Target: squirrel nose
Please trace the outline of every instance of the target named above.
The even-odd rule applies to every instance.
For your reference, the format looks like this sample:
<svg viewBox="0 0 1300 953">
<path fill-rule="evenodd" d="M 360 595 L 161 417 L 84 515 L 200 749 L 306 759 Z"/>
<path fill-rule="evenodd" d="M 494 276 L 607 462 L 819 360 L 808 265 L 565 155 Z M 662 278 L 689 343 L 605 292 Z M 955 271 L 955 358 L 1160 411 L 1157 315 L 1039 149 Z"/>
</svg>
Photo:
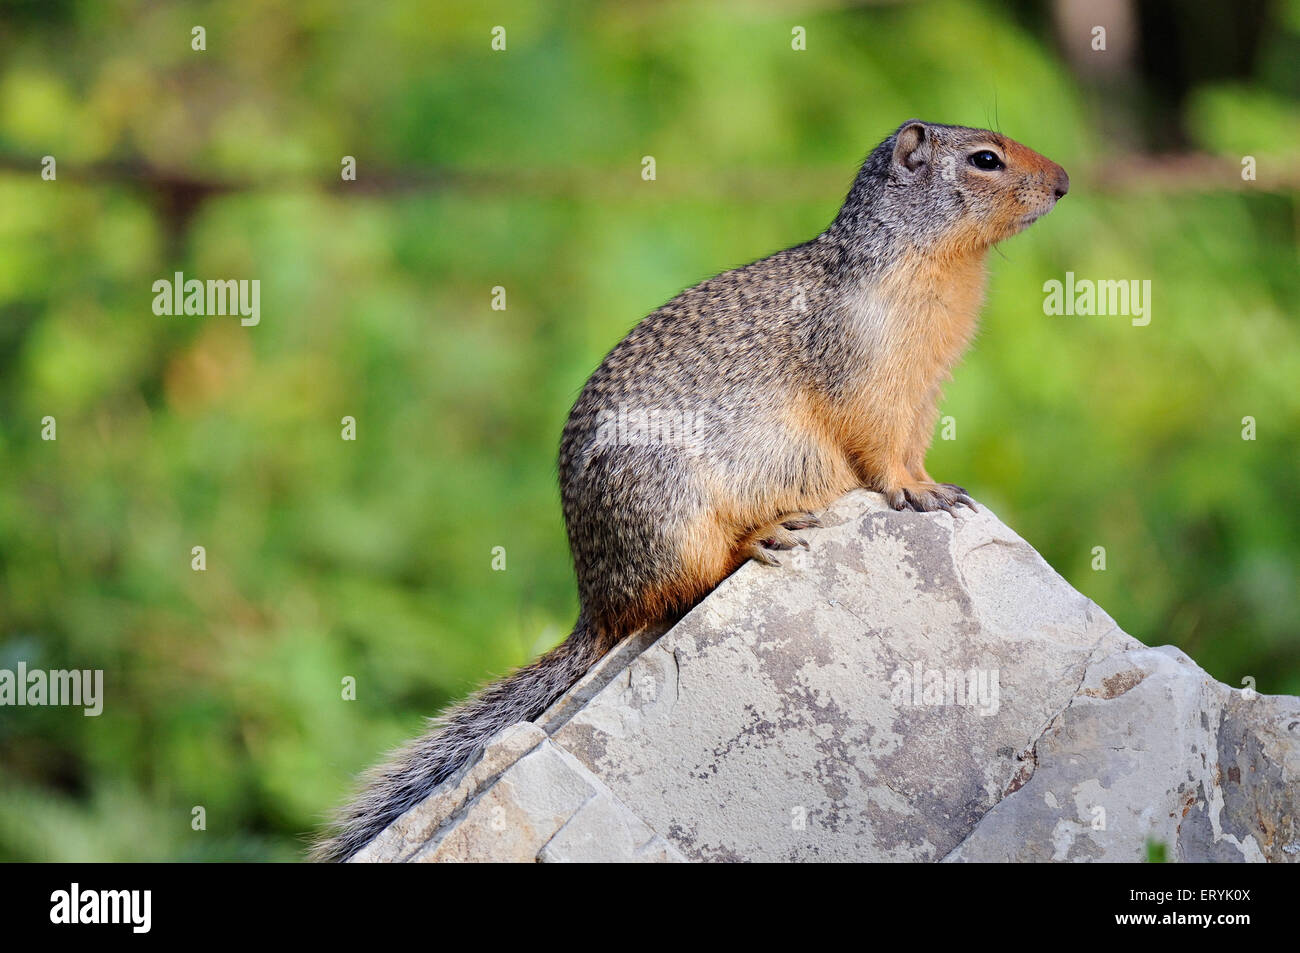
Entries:
<svg viewBox="0 0 1300 953">
<path fill-rule="evenodd" d="M 1058 200 L 1066 195 L 1069 189 L 1069 178 L 1064 169 L 1060 169 L 1055 187 L 1055 196 Z"/>
</svg>

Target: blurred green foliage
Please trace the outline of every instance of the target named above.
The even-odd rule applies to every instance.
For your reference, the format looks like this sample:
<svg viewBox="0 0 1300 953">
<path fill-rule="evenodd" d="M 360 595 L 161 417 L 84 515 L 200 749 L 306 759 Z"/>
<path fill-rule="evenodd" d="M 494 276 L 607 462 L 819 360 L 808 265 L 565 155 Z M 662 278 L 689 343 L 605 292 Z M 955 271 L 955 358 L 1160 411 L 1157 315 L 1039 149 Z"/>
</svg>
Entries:
<svg viewBox="0 0 1300 953">
<path fill-rule="evenodd" d="M 1067 166 L 1074 187 L 1057 211 L 995 254 L 982 334 L 944 400 L 959 439 L 935 442 L 929 470 L 969 488 L 1138 638 L 1179 645 L 1229 685 L 1253 675 L 1261 692 L 1300 692 L 1297 567 L 1300 550 L 1300 329 L 1297 325 L 1300 129 L 1296 71 L 1300 2 L 1280 4 L 1257 75 L 1191 89 L 1183 122 L 1194 147 L 1223 160 L 1193 179 L 1162 177 L 1140 143 L 1113 134 L 1115 101 L 1072 75 L 1050 29 L 1022 6 L 945 2 L 839 8 L 710 2 L 661 4 L 183 3 L 63 2 L 6 4 L 0 18 L 0 667 L 104 668 L 107 698 L 101 718 L 62 708 L 0 709 L 0 859 L 293 859 L 357 771 L 421 728 L 421 718 L 564 636 L 577 609 L 555 484 L 555 451 L 563 420 L 585 377 L 630 325 L 688 284 L 813 236 L 832 218 L 863 154 L 907 117 L 997 127 Z M 262 324 L 243 329 L 236 318 L 154 316 L 151 284 L 179 269 L 188 277 L 259 278 Z M 1044 316 L 1042 283 L 1065 275 L 1152 280 L 1153 320 Z M 342 156 L 357 156 L 358 182 L 338 181 Z M 1241 156 L 1258 158 L 1258 182 L 1240 182 Z M 489 49 L 493 25 L 507 26 L 507 51 Z M 791 50 L 791 25 L 807 27 L 807 51 Z M 491 547 L 506 547 L 507 572 L 490 571 Z M 342 416 L 356 416 L 357 442 L 340 440 Z M 190 570 L 192 546 L 206 546 L 207 572 Z M 39 439 L 43 416 L 57 418 L 58 441 Z M 40 179 L 43 155 L 58 159 L 58 180 Z M 207 831 L 190 830 L 192 806 L 206 807 Z M 642 155 L 656 157 L 658 180 L 641 180 Z M 357 701 L 340 700 L 343 676 L 357 678 Z M 191 50 L 192 26 L 206 27 L 206 52 Z M 496 285 L 507 288 L 508 309 L 489 308 Z M 1258 440 L 1240 437 L 1246 415 L 1257 419 Z M 1094 546 L 1106 547 L 1106 571 L 1091 569 Z"/>
</svg>

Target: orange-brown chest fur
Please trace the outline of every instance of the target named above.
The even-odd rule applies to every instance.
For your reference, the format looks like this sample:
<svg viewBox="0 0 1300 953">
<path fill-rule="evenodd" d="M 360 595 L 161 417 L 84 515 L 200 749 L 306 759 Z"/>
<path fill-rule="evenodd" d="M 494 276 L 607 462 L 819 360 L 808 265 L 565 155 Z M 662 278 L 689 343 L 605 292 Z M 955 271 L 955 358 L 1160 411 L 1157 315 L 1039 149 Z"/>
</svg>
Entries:
<svg viewBox="0 0 1300 953">
<path fill-rule="evenodd" d="M 849 304 L 848 347 L 857 354 L 857 373 L 843 398 L 824 409 L 845 453 L 872 471 L 886 470 L 905 449 L 919 422 L 933 411 L 940 387 L 971 341 L 983 299 L 986 278 L 984 250 L 954 242 L 942 248 L 906 252 L 882 278 L 862 290 L 861 300 Z"/>
</svg>

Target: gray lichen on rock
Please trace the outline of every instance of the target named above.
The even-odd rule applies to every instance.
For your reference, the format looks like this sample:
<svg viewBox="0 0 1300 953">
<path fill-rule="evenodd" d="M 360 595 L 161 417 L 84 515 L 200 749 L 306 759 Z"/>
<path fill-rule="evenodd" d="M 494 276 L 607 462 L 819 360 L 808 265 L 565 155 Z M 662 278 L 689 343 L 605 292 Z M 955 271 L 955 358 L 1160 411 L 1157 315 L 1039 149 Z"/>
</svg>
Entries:
<svg viewBox="0 0 1300 953">
<path fill-rule="evenodd" d="M 578 861 L 766 860 L 1139 861 L 1151 840 L 1168 845 L 1171 861 L 1300 860 L 1300 699 L 1242 692 L 1216 682 L 1176 648 L 1146 648 L 1055 573 L 1035 551 L 987 510 L 960 516 L 893 512 L 874 494 L 859 491 L 842 498 L 823 515 L 824 529 L 807 532 L 812 549 L 783 555 L 783 567 L 744 566 L 667 633 L 643 633 L 622 643 L 537 722 L 505 729 L 478 762 L 404 815 L 354 859 L 361 861 L 441 860 Z"/>
</svg>

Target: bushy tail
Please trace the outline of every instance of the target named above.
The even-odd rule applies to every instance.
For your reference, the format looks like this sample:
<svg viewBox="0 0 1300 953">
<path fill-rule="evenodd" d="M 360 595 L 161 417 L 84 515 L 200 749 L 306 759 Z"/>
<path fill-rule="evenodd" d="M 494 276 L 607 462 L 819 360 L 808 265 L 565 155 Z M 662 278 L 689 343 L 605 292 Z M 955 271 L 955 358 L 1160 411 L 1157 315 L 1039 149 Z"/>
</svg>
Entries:
<svg viewBox="0 0 1300 953">
<path fill-rule="evenodd" d="M 423 800 L 436 786 L 476 758 L 490 738 L 500 730 L 517 722 L 534 720 L 579 679 L 602 654 L 581 616 L 573 633 L 565 642 L 529 665 L 477 693 L 460 706 L 430 721 L 430 731 L 396 751 L 386 763 L 370 771 L 364 779 L 362 792 L 338 814 L 333 833 L 314 847 L 311 859 L 321 861 L 346 861 L 411 807 Z"/>
</svg>

